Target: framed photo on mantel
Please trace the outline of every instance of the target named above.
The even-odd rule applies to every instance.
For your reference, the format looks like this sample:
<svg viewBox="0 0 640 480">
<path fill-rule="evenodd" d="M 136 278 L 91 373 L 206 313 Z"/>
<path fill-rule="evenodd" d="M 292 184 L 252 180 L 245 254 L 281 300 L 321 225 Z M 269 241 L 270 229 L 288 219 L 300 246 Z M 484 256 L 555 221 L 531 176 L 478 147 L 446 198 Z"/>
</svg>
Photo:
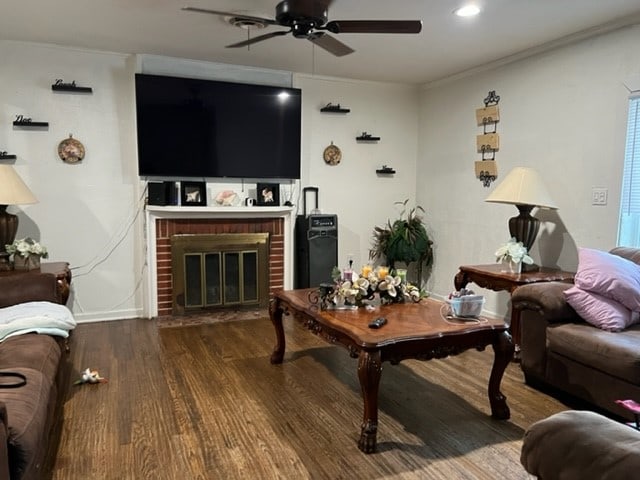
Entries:
<svg viewBox="0 0 640 480">
<path fill-rule="evenodd" d="M 206 189 L 206 182 L 181 181 L 181 202 L 182 206 L 207 206 Z"/>
<path fill-rule="evenodd" d="M 275 183 L 257 183 L 257 206 L 279 206 L 279 184 Z"/>
</svg>

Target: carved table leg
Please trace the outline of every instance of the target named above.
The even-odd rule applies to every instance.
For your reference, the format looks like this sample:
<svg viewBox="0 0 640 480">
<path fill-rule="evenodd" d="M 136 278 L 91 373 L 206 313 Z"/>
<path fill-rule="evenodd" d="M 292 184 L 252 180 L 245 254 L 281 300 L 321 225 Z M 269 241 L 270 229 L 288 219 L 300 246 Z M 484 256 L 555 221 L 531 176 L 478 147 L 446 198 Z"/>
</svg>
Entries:
<svg viewBox="0 0 640 480">
<path fill-rule="evenodd" d="M 376 445 L 378 414 L 378 391 L 382 368 L 381 363 L 381 355 L 379 350 L 373 351 L 363 351 L 359 353 L 358 374 L 364 401 L 364 412 L 360 438 L 358 444 L 359 449 L 365 453 L 375 453 Z"/>
<path fill-rule="evenodd" d="M 276 334 L 276 344 L 270 359 L 271 364 L 278 364 L 282 363 L 285 349 L 285 339 L 282 319 L 284 311 L 280 304 L 278 299 L 272 299 L 269 305 L 269 310 L 270 318 L 274 326 Z"/>
<path fill-rule="evenodd" d="M 492 413 L 492 417 L 499 419 L 506 419 L 510 418 L 510 411 L 506 401 L 506 397 L 500 392 L 500 385 L 505 369 L 512 359 L 514 352 L 514 345 L 509 331 L 503 331 L 496 336 L 492 344 L 494 351 L 494 362 L 489 379 L 488 394 Z"/>
</svg>

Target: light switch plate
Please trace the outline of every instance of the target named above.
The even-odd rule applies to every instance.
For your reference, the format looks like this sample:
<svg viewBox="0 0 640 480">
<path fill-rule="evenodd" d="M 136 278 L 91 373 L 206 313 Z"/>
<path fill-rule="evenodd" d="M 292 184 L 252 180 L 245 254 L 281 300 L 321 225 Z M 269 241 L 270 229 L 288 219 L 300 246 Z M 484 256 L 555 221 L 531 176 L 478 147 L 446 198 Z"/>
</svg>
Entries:
<svg viewBox="0 0 640 480">
<path fill-rule="evenodd" d="M 592 205 L 607 205 L 608 193 L 608 189 L 603 187 L 592 187 Z"/>
</svg>

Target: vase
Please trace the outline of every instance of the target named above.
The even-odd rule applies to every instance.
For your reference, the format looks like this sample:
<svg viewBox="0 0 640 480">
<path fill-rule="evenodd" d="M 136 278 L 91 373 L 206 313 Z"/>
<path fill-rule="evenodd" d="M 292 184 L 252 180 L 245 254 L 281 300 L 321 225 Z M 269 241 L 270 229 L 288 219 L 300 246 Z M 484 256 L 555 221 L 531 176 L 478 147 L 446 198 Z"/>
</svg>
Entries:
<svg viewBox="0 0 640 480">
<path fill-rule="evenodd" d="M 507 273 L 516 274 L 520 274 L 521 272 L 522 266 L 522 262 L 518 262 L 513 260 L 506 260 L 506 259 L 502 261 L 502 272 Z"/>
<path fill-rule="evenodd" d="M 38 269 L 40 268 L 40 255 L 29 255 L 28 257 L 24 257 L 20 255 L 14 255 L 14 270 L 22 270 L 26 271 Z"/>
<path fill-rule="evenodd" d="M 510 260 L 507 262 L 509 270 L 509 273 L 518 273 L 518 274 L 522 272 L 522 262 L 517 262 L 513 260 Z"/>
</svg>

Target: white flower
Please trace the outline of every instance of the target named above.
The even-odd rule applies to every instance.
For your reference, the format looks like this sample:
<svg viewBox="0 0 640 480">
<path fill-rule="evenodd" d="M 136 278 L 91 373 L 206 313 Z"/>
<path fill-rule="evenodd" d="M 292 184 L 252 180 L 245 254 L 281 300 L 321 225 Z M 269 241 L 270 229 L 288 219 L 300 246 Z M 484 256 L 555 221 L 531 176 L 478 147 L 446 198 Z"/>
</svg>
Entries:
<svg viewBox="0 0 640 480">
<path fill-rule="evenodd" d="M 508 242 L 500 247 L 495 253 L 496 257 L 496 261 L 508 261 L 521 262 L 527 264 L 533 264 L 533 259 L 528 254 L 526 247 L 524 247 L 523 243 L 516 241 L 516 239 L 512 237 Z"/>
<path fill-rule="evenodd" d="M 395 298 L 397 294 L 395 285 L 391 283 L 387 285 L 387 292 L 390 296 Z"/>
<path fill-rule="evenodd" d="M 14 241 L 12 244 L 4 245 L 7 253 L 21 256 L 27 258 L 31 255 L 41 256 L 43 258 L 47 258 L 48 254 L 47 249 L 39 243 L 27 236 L 26 238 Z"/>
</svg>

